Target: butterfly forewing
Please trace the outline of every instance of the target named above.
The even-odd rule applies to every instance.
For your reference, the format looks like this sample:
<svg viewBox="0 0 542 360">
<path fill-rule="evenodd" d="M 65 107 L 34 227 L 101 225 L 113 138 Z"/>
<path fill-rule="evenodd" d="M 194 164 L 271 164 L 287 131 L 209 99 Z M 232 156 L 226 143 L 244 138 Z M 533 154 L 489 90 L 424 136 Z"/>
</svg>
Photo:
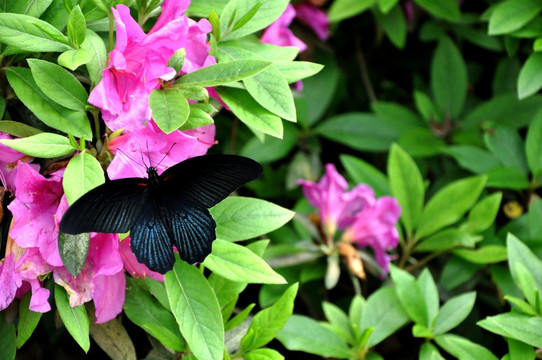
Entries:
<svg viewBox="0 0 542 360">
<path fill-rule="evenodd" d="M 129 231 L 135 223 L 148 197 L 147 190 L 147 179 L 139 178 L 127 178 L 111 181 L 99 186 L 88 192 L 76 201 L 66 212 L 63 216 L 60 223 L 60 231 L 69 234 L 77 234 L 87 232 L 118 233 L 123 233 Z"/>
<path fill-rule="evenodd" d="M 215 205 L 224 199 L 239 187 L 257 178 L 261 175 L 263 170 L 260 164 L 248 158 L 232 155 L 207 155 L 192 158 L 184 161 L 166 170 L 160 177 L 167 192 L 181 200 L 202 207 L 209 208 Z"/>
</svg>

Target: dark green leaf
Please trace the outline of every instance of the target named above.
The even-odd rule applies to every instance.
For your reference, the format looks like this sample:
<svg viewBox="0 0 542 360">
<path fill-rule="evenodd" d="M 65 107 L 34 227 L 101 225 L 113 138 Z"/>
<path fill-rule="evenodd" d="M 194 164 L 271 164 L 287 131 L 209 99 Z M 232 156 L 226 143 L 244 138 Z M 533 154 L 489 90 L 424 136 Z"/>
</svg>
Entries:
<svg viewBox="0 0 542 360">
<path fill-rule="evenodd" d="M 16 137 L 27 137 L 41 133 L 42 131 L 25 124 L 19 122 L 7 120 L 0 120 L 0 132 L 4 132 Z"/>
<path fill-rule="evenodd" d="M 367 184 L 373 188 L 376 196 L 388 195 L 391 194 L 387 177 L 379 170 L 369 163 L 361 159 L 348 155 L 340 155 L 340 159 L 348 174 L 355 184 L 360 184 L 362 183 Z"/>
<path fill-rule="evenodd" d="M 459 7 L 459 3 L 455 0 L 441 0 L 437 1 L 429 0 L 414 0 L 417 4 L 424 8 L 436 17 L 453 22 L 459 22 L 461 18 L 461 15 Z"/>
<path fill-rule="evenodd" d="M 63 323 L 68 331 L 85 352 L 88 352 L 90 347 L 89 328 L 89 320 L 84 305 L 80 305 L 75 307 L 71 307 L 67 293 L 61 286 L 55 285 L 54 293 L 56 306 Z"/>
<path fill-rule="evenodd" d="M 528 171 L 527 161 L 526 159 L 523 140 L 516 130 L 508 127 L 498 126 L 485 133 L 484 138 L 487 147 L 504 166 L 521 170 L 525 175 Z"/>
<path fill-rule="evenodd" d="M 542 156 L 540 156 L 542 153 L 542 112 L 538 112 L 534 118 L 528 130 L 526 139 L 525 144 L 525 149 L 526 157 L 529 168 L 535 179 L 542 174 Z"/>
<path fill-rule="evenodd" d="M 41 319 L 42 313 L 33 311 L 29 309 L 32 292 L 27 292 L 21 299 L 19 306 L 19 321 L 17 327 L 17 335 L 16 342 L 17 348 L 21 348 L 32 334 L 34 331 L 40 319 Z M 3 344 L 0 348 L 4 346 Z M 1 345 L 1 339 L 0 342 Z"/>
<path fill-rule="evenodd" d="M 90 233 L 84 233 L 73 235 L 59 232 L 58 237 L 58 247 L 61 259 L 66 269 L 74 277 L 78 276 L 83 268 L 87 257 L 90 241 Z"/>
<path fill-rule="evenodd" d="M 0 358 L 7 360 L 15 360 L 16 352 L 16 333 L 15 326 L 6 322 L 4 318 L 4 314 L 0 314 Z"/>
</svg>

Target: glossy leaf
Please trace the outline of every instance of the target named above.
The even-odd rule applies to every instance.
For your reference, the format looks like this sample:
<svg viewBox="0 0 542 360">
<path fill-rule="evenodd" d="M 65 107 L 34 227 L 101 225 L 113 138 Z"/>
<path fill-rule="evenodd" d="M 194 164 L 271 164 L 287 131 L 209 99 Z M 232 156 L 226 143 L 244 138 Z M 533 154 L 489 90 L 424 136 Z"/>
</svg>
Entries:
<svg viewBox="0 0 542 360">
<path fill-rule="evenodd" d="M 73 204 L 78 198 L 94 188 L 106 182 L 103 170 L 98 160 L 87 152 L 82 152 L 71 159 L 66 168 L 63 179 L 63 187 L 69 204 Z"/>
<path fill-rule="evenodd" d="M 89 328 L 89 320 L 84 305 L 80 305 L 72 308 L 69 303 L 68 295 L 64 289 L 60 285 L 55 285 L 54 296 L 57 309 L 61 319 L 69 333 L 85 352 L 88 352 L 90 347 Z"/>
<path fill-rule="evenodd" d="M 40 133 L 28 137 L 17 139 L 4 139 L 0 140 L 1 143 L 25 154 L 36 157 L 47 158 L 53 158 L 68 155 L 72 153 L 76 150 L 72 145 L 67 137 L 53 133 Z"/>
<path fill-rule="evenodd" d="M 153 113 L 153 118 L 162 131 L 168 134 L 176 130 L 186 122 L 190 113 L 190 108 L 187 99 L 183 96 L 181 92 L 173 90 L 165 90 L 157 89 L 152 91 L 149 97 L 149 105 Z"/>
<path fill-rule="evenodd" d="M 494 7 L 489 20 L 489 34 L 492 35 L 506 34 L 521 28 L 536 16 L 536 14 L 542 10 L 542 4 L 535 0 L 506 0 Z"/>
</svg>

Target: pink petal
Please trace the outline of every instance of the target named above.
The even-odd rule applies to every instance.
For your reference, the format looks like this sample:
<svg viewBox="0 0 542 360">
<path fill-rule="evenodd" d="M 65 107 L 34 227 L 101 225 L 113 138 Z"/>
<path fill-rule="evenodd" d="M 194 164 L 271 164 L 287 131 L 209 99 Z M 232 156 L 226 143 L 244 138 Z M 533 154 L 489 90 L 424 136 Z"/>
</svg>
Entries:
<svg viewBox="0 0 542 360">
<path fill-rule="evenodd" d="M 99 275 L 95 277 L 94 282 L 95 286 L 94 290 L 93 299 L 96 310 L 96 323 L 103 323 L 111 320 L 121 313 L 125 299 L 126 281 L 124 271 L 121 271 L 112 275 Z"/>
<path fill-rule="evenodd" d="M 322 10 L 315 6 L 306 2 L 305 2 L 294 5 L 296 13 L 296 17 L 302 22 L 309 26 L 317 35 L 320 39 L 325 40 L 329 35 L 329 21 L 327 15 Z"/>
</svg>

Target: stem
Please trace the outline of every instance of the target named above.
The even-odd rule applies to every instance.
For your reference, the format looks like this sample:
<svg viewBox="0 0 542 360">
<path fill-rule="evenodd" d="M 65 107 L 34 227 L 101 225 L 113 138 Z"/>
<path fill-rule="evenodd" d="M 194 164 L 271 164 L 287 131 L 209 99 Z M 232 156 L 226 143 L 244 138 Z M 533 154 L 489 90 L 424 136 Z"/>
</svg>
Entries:
<svg viewBox="0 0 542 360">
<path fill-rule="evenodd" d="M 372 84 L 370 80 L 364 55 L 362 51 L 361 46 L 358 41 L 356 45 L 356 57 L 358 61 L 359 70 L 360 70 L 362 82 L 363 82 L 368 97 L 371 103 L 374 103 L 378 101 L 375 94 Z"/>
<path fill-rule="evenodd" d="M 421 266 L 426 264 L 427 263 L 431 260 L 449 251 L 450 250 L 442 250 L 430 254 L 423 258 L 419 261 L 405 268 L 406 272 L 411 272 Z"/>
<path fill-rule="evenodd" d="M 114 36 L 114 31 L 115 21 L 112 12 L 110 12 L 108 13 L 109 23 L 109 51 L 107 52 L 111 52 L 113 50 Z"/>
</svg>

